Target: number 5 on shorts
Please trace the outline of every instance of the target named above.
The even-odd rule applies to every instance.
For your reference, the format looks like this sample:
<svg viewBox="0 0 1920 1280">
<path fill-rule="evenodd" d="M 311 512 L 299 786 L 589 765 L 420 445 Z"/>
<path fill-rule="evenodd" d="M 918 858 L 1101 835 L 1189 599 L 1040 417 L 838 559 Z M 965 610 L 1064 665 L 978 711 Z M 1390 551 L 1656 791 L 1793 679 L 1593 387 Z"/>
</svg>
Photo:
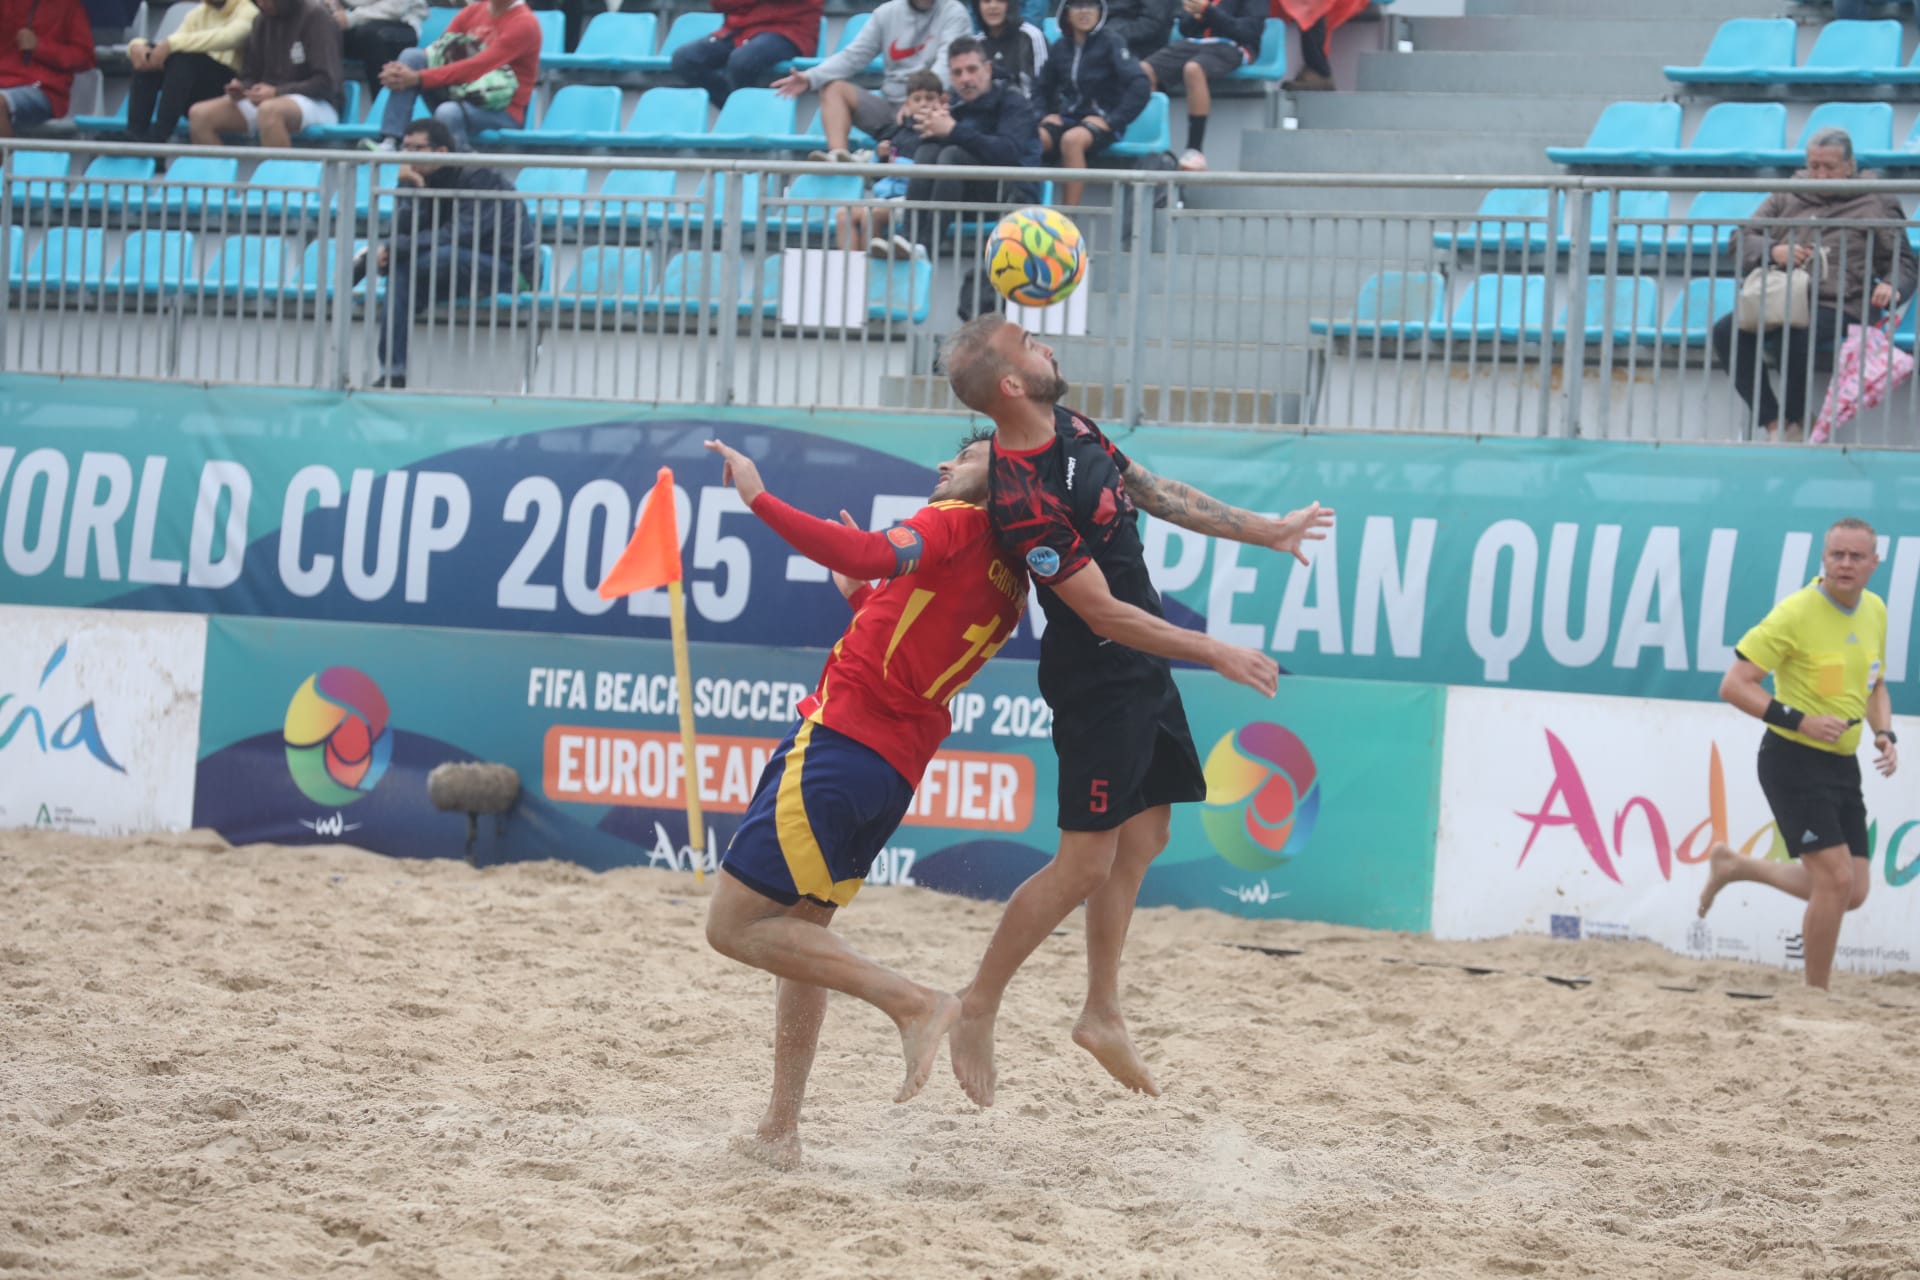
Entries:
<svg viewBox="0 0 1920 1280">
<path fill-rule="evenodd" d="M 1108 811 L 1108 779 L 1095 779 L 1091 781 L 1089 811 L 1095 814 L 1102 814 Z"/>
</svg>

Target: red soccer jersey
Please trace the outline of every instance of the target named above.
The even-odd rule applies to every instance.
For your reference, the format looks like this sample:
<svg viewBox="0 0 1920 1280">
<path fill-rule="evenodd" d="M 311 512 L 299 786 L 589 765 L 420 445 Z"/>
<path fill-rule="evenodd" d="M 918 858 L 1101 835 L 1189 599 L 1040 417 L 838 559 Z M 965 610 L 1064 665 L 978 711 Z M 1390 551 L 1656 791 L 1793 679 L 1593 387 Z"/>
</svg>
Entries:
<svg viewBox="0 0 1920 1280">
<path fill-rule="evenodd" d="M 1024 609 L 1028 584 L 1023 570 L 1000 550 L 983 508 L 960 501 L 935 501 L 904 522 L 920 535 L 923 550 L 913 570 L 854 595 L 855 617 L 830 655 L 807 716 L 879 753 L 916 787 L 952 723 L 945 704 L 1010 637 Z M 912 540 L 902 535 L 895 546 Z"/>
</svg>

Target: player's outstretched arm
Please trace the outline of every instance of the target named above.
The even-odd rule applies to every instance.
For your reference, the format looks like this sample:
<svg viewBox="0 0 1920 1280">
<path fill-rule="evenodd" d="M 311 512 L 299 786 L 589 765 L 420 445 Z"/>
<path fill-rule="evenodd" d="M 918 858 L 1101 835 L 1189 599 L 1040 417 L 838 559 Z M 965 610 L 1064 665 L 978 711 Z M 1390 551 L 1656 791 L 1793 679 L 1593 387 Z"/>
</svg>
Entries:
<svg viewBox="0 0 1920 1280">
<path fill-rule="evenodd" d="M 709 440 L 705 446 L 725 459 L 724 480 L 733 484 L 747 506 L 797 552 L 834 573 L 857 582 L 899 576 L 916 568 L 923 547 L 918 533 L 910 529 L 896 541 L 885 533 L 863 531 L 849 523 L 840 525 L 797 510 L 768 492 L 752 460 L 718 440 Z"/>
<path fill-rule="evenodd" d="M 1278 664 L 1265 653 L 1224 643 L 1204 633 L 1186 630 L 1113 596 L 1099 564 L 1090 561 L 1067 578 L 1047 584 L 1098 636 L 1146 653 L 1206 665 L 1227 678 L 1272 697 L 1277 688 Z"/>
<path fill-rule="evenodd" d="M 1330 508 L 1323 508 L 1317 502 L 1277 519 L 1241 509 L 1214 499 L 1182 481 L 1156 475 L 1136 461 L 1131 461 L 1123 476 L 1129 495 L 1141 509 L 1192 531 L 1289 553 L 1305 563 L 1304 542 L 1322 540 L 1336 513 Z"/>
</svg>

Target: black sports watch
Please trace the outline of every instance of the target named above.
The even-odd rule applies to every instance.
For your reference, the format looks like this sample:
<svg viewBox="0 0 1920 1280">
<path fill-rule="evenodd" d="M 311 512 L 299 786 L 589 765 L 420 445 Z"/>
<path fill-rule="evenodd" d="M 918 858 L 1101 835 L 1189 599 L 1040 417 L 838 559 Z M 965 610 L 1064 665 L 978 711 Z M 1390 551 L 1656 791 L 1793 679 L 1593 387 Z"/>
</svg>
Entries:
<svg viewBox="0 0 1920 1280">
<path fill-rule="evenodd" d="M 1883 737 L 1890 742 L 1897 744 L 1897 736 L 1891 728 L 1884 730 L 1875 731 L 1873 737 L 1875 741 Z"/>
</svg>

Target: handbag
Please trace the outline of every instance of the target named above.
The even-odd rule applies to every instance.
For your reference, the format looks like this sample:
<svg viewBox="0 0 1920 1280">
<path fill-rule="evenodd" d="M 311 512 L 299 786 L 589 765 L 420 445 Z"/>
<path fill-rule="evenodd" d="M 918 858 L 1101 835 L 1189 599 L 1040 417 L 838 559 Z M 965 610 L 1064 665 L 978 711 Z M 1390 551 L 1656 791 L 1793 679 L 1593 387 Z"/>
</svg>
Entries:
<svg viewBox="0 0 1920 1280">
<path fill-rule="evenodd" d="M 474 81 L 447 86 L 442 92 L 447 99 L 483 109 L 504 110 L 511 102 L 518 88 L 518 78 L 510 67 L 504 65 L 485 73 Z M 478 55 L 484 47 L 479 40 L 463 32 L 447 32 L 427 48 L 427 60 L 430 67 L 450 65 Z"/>
<path fill-rule="evenodd" d="M 1753 270 L 1742 282 L 1735 306 L 1735 326 L 1743 332 L 1762 333 L 1787 328 L 1807 328 L 1812 320 L 1812 272 L 1804 267 L 1784 268 L 1770 264 Z M 1817 259 L 1824 270 L 1826 250 L 1821 248 Z"/>
<path fill-rule="evenodd" d="M 1891 312 L 1882 323 L 1872 326 L 1851 324 L 1836 354 L 1834 373 L 1822 408 L 1808 437 L 1810 443 L 1821 444 L 1865 409 L 1877 407 L 1891 390 L 1912 376 L 1915 366 L 1914 357 L 1894 346 L 1891 336 L 1899 315 Z"/>
</svg>

